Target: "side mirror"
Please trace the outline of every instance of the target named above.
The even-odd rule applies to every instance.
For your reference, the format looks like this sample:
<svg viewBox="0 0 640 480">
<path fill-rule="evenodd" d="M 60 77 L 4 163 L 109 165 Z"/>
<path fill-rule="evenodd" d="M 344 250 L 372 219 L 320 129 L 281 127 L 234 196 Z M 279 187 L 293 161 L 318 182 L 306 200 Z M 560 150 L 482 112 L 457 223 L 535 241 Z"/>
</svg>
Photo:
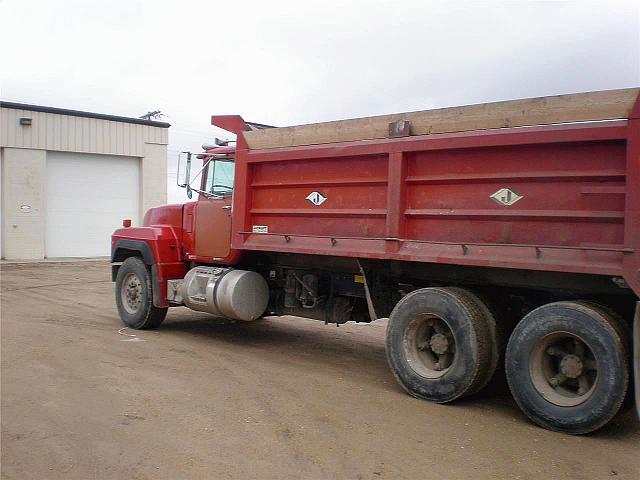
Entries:
<svg viewBox="0 0 640 480">
<path fill-rule="evenodd" d="M 191 153 L 188 153 L 185 168 L 185 181 L 188 191 L 190 190 L 189 186 L 191 182 Z"/>
<path fill-rule="evenodd" d="M 180 152 L 178 156 L 177 169 L 176 182 L 178 186 L 183 188 L 187 187 L 190 183 L 191 155 L 191 152 Z M 182 157 L 183 154 L 186 154 L 186 161 L 184 171 L 184 180 L 181 182 L 180 178 Z"/>
<path fill-rule="evenodd" d="M 176 182 L 179 187 L 186 188 L 187 197 L 192 200 L 193 193 L 192 189 L 190 185 L 191 179 L 191 152 L 181 152 L 178 156 L 178 162 L 177 169 Z M 182 154 L 186 154 L 186 158 L 184 179 L 184 183 L 180 183 L 180 170 L 181 158 Z"/>
</svg>

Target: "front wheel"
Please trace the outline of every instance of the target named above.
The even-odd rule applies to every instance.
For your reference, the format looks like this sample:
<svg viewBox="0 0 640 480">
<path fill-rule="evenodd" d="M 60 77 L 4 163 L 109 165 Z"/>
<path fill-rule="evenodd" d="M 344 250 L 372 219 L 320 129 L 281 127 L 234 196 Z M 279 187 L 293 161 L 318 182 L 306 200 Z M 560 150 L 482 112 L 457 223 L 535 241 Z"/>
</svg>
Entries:
<svg viewBox="0 0 640 480">
<path fill-rule="evenodd" d="M 506 375 L 513 396 L 524 413 L 536 423 L 546 428 L 571 434 L 584 434 L 597 430 L 611 420 L 621 408 L 629 386 L 629 338 L 626 325 L 615 313 L 597 304 L 573 301 L 552 303 L 535 309 L 523 318 L 512 333 L 506 352 Z"/>
<path fill-rule="evenodd" d="M 157 328 L 165 318 L 168 308 L 158 308 L 153 305 L 153 295 L 151 277 L 149 270 L 142 260 L 138 257 L 128 257 L 119 268 L 116 279 L 115 288 L 116 303 L 119 315 L 124 324 L 133 329 L 146 329 Z"/>
</svg>

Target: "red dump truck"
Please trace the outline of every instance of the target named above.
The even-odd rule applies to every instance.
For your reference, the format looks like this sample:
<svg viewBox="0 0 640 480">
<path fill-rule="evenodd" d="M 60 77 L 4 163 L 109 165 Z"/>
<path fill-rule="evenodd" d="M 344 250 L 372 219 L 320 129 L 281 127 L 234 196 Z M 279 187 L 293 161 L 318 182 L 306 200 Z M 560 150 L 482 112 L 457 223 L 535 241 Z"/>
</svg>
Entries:
<svg viewBox="0 0 640 480">
<path fill-rule="evenodd" d="M 182 306 L 239 321 L 251 321 L 267 315 L 292 315 L 338 324 L 388 318 L 386 348 L 389 365 L 402 388 L 416 397 L 441 404 L 478 393 L 503 369 L 516 403 L 534 422 L 548 429 L 577 434 L 598 430 L 633 400 L 634 367 L 632 327 L 640 322 L 640 99 L 636 88 L 493 103 L 280 128 L 246 122 L 239 116 L 212 116 L 212 124 L 236 135 L 236 146 L 215 145 L 187 158 L 184 186 L 198 201 L 152 208 L 145 215 L 143 225 L 119 229 L 112 236 L 112 270 L 119 316 L 128 327 L 139 329 L 159 327 L 170 306 Z M 196 155 L 204 166 L 196 175 L 190 169 Z"/>
</svg>

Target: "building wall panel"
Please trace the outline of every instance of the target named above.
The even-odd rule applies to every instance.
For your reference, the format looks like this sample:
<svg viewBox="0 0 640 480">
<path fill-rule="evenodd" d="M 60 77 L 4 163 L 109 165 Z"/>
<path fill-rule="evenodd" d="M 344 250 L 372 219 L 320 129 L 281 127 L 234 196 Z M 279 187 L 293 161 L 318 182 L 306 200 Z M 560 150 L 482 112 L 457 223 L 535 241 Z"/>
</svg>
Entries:
<svg viewBox="0 0 640 480">
<path fill-rule="evenodd" d="M 141 177 L 142 184 L 140 189 L 142 201 L 142 213 L 149 209 L 149 208 L 167 204 L 167 172 L 166 149 L 163 145 L 153 144 L 144 144 L 144 154 L 141 163 Z M 163 188 L 158 188 L 158 185 L 163 185 Z"/>
<path fill-rule="evenodd" d="M 8 108 L 0 108 L 1 131 L 0 144 L 7 147 L 39 149 L 53 151 L 68 151 L 143 157 L 145 143 L 166 145 L 168 141 L 168 133 L 166 128 L 100 119 L 65 115 Z M 21 126 L 18 121 L 22 117 L 32 118 L 32 126 Z"/>
<path fill-rule="evenodd" d="M 46 178 L 46 152 L 42 150 L 36 150 L 20 148 L 4 148 L 2 161 L 4 170 L 2 177 L 3 185 L 2 190 L 3 224 L 4 256 L 9 259 L 38 259 L 44 257 L 45 196 Z"/>
</svg>

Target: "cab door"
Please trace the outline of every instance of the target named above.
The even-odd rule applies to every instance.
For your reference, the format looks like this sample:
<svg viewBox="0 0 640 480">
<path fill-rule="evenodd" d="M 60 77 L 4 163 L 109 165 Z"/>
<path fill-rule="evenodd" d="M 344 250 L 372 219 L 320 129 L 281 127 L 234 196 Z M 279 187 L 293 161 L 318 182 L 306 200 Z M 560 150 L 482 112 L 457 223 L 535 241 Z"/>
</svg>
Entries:
<svg viewBox="0 0 640 480">
<path fill-rule="evenodd" d="M 219 259 L 223 259 L 229 255 L 231 236 L 231 197 L 220 198 L 207 198 L 202 196 L 196 205 L 195 212 L 195 254 L 200 257 L 209 257 Z"/>
<path fill-rule="evenodd" d="M 231 231 L 231 217 L 234 164 L 232 159 L 211 161 L 204 172 L 202 189 L 206 194 L 201 193 L 195 208 L 195 254 L 199 257 L 207 257 L 215 261 L 225 259 L 230 254 Z"/>
</svg>

